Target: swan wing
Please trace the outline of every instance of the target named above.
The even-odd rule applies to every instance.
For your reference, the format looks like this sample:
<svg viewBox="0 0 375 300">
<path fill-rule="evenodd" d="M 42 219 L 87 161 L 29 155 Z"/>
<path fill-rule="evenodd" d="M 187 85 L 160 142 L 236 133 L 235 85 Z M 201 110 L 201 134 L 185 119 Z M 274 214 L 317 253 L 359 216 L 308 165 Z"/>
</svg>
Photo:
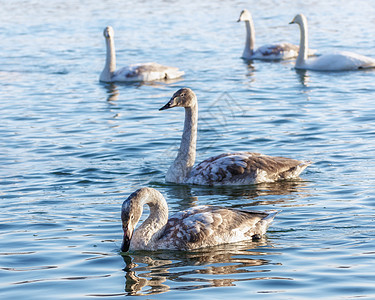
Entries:
<svg viewBox="0 0 375 300">
<path fill-rule="evenodd" d="M 286 43 L 282 43 L 280 44 L 270 44 L 264 45 L 260 47 L 253 53 L 253 57 L 254 59 L 275 60 L 286 59 L 290 58 L 295 57 L 298 55 L 298 46 L 292 44 Z"/>
<path fill-rule="evenodd" d="M 315 59 L 307 61 L 306 67 L 308 69 L 314 70 L 329 71 L 337 71 L 354 70 L 368 68 L 375 68 L 375 59 L 361 55 L 351 52 L 343 51 L 345 52 L 336 52 L 328 54 L 325 54 Z"/>
<path fill-rule="evenodd" d="M 185 74 L 176 67 L 171 67 L 162 65 L 157 63 L 151 62 L 152 63 L 147 63 L 133 64 L 115 71 L 113 77 L 113 81 L 151 81 L 165 79 L 172 79 L 180 77 Z"/>
<path fill-rule="evenodd" d="M 264 234 L 277 212 L 276 211 L 268 212 L 260 212 L 230 209 L 216 206 L 198 206 L 175 214 L 171 216 L 166 225 L 162 234 L 156 242 L 159 249 L 165 248 L 168 249 L 183 249 L 185 250 L 213 246 L 221 244 L 235 242 L 249 239 L 255 236 L 260 236 Z"/>
<path fill-rule="evenodd" d="M 262 182 L 271 182 L 279 180 L 295 178 L 311 163 L 283 157 L 276 157 L 249 152 L 238 152 L 236 153 L 227 153 L 212 157 L 198 164 L 191 172 L 187 182 L 191 184 L 210 185 L 223 185 L 227 184 L 236 185 L 254 184 Z"/>
<path fill-rule="evenodd" d="M 294 58 L 298 56 L 299 48 L 299 46 L 289 43 L 282 43 L 278 44 L 268 44 L 260 47 L 253 53 L 252 58 L 253 59 L 272 60 L 281 60 Z M 317 51 L 317 50 L 313 49 L 309 49 L 308 54 L 308 56 L 312 56 L 316 55 Z"/>
</svg>

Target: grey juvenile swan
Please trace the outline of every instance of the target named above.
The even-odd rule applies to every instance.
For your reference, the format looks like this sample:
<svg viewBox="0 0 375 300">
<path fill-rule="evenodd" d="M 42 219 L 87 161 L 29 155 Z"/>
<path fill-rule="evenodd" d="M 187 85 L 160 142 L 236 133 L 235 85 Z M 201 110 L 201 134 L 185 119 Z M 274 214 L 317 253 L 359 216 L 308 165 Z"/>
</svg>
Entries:
<svg viewBox="0 0 375 300">
<path fill-rule="evenodd" d="M 165 178 L 167 182 L 187 184 L 208 185 L 243 185 L 254 184 L 264 182 L 272 182 L 280 180 L 296 178 L 312 162 L 280 157 L 276 157 L 250 152 L 243 152 L 227 153 L 212 157 L 202 162 L 194 167 L 196 152 L 197 126 L 198 114 L 198 104 L 196 95 L 190 88 L 182 88 L 175 93 L 167 104 L 159 110 L 163 110 L 175 107 L 185 107 L 185 118 L 184 129 L 179 150 L 175 160 L 168 170 Z"/>
<path fill-rule="evenodd" d="M 183 250 L 189 250 L 248 240 L 255 238 L 259 238 L 264 235 L 269 225 L 278 211 L 260 212 L 234 209 L 216 206 L 197 206 L 177 213 L 168 218 L 168 208 L 167 203 L 162 194 L 153 188 L 144 187 L 134 192 L 123 202 L 121 214 L 122 224 L 124 235 L 121 251 L 126 252 L 129 250 L 156 250 L 160 249 Z M 149 207 L 150 213 L 147 219 L 135 230 L 135 228 L 143 212 L 143 207 L 146 203 Z"/>
<path fill-rule="evenodd" d="M 300 28 L 300 48 L 298 56 L 296 61 L 295 68 L 299 69 L 321 71 L 345 71 L 362 69 L 375 68 L 375 58 L 368 57 L 351 52 L 344 51 L 340 52 L 336 52 L 328 54 L 324 54 L 316 58 L 310 59 L 307 58 L 308 46 L 308 32 L 307 21 L 306 17 L 302 14 L 298 14 L 289 24 L 298 24 Z"/>
<path fill-rule="evenodd" d="M 246 28 L 246 41 L 244 50 L 242 56 L 242 58 L 250 60 L 256 59 L 261 60 L 278 60 L 289 59 L 297 57 L 299 48 L 298 46 L 290 43 L 268 44 L 262 46 L 255 50 L 255 31 L 252 17 L 250 13 L 246 8 L 241 13 L 239 18 L 237 22 L 244 21 Z M 316 50 L 310 50 L 308 55 L 314 55 L 316 52 Z"/>
<path fill-rule="evenodd" d="M 150 81 L 166 79 L 174 79 L 182 76 L 185 73 L 177 68 L 161 65 L 153 62 L 149 63 L 133 64 L 116 70 L 116 57 L 114 41 L 114 31 L 112 27 L 109 26 L 105 28 L 103 33 L 106 41 L 106 59 L 105 66 L 102 72 L 101 72 L 99 80 L 103 82 L 121 82 L 144 81 Z"/>
</svg>

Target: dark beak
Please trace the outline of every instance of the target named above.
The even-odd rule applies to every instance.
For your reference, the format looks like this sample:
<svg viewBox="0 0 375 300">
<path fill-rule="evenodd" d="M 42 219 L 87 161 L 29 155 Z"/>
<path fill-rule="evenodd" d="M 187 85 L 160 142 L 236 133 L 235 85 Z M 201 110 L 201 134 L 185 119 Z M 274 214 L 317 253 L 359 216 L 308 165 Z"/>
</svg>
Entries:
<svg viewBox="0 0 375 300">
<path fill-rule="evenodd" d="M 294 24 L 294 21 L 290 21 L 292 22 L 289 22 L 289 24 Z"/>
<path fill-rule="evenodd" d="M 127 252 L 129 250 L 131 238 L 131 234 L 127 233 L 129 232 L 127 230 L 124 234 L 123 240 L 121 248 L 122 253 L 123 252 Z"/>
<path fill-rule="evenodd" d="M 170 103 L 169 101 L 168 103 L 164 105 L 164 106 L 159 109 L 159 111 L 165 110 L 171 108 Z"/>
<path fill-rule="evenodd" d="M 169 102 L 159 109 L 159 111 L 168 109 L 173 107 L 176 106 L 175 103 L 175 99 L 173 98 L 171 98 Z"/>
<path fill-rule="evenodd" d="M 238 19 L 237 22 L 240 22 L 242 20 Z"/>
</svg>

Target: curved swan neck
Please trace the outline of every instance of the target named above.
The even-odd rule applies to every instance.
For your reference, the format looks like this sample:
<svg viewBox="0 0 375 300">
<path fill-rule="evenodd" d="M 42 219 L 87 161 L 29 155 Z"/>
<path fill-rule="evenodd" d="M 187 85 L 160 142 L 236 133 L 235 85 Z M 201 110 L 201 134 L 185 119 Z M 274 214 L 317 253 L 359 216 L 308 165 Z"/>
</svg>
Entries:
<svg viewBox="0 0 375 300">
<path fill-rule="evenodd" d="M 297 68 L 304 65 L 308 57 L 308 29 L 307 22 L 306 18 L 302 18 L 301 22 L 299 23 L 298 24 L 300 28 L 300 43 L 298 56 L 296 62 L 296 66 Z"/>
<path fill-rule="evenodd" d="M 179 183 L 183 183 L 188 177 L 193 167 L 195 162 L 196 152 L 197 128 L 198 116 L 198 105 L 196 100 L 193 105 L 189 107 L 185 107 L 185 115 L 184 130 L 182 136 L 179 150 L 177 156 L 175 160 L 168 170 L 166 177 L 166 181 L 171 182 Z"/>
<path fill-rule="evenodd" d="M 106 59 L 105 66 L 100 76 L 100 80 L 102 81 L 109 82 L 116 68 L 116 55 L 115 50 L 114 39 L 112 37 L 104 39 L 106 40 Z"/>
<path fill-rule="evenodd" d="M 146 203 L 149 207 L 150 213 L 146 220 L 134 231 L 133 236 L 131 242 L 136 248 L 145 247 L 154 239 L 158 238 L 158 232 L 164 227 L 168 220 L 168 207 L 165 198 L 161 194 L 161 193 L 153 189 L 144 188 L 148 192 L 139 198 L 139 203 L 136 205 L 141 208 L 141 215 L 143 211 L 143 207 Z"/>
<path fill-rule="evenodd" d="M 246 42 L 245 46 L 242 57 L 248 57 L 253 55 L 255 44 L 255 32 L 254 28 L 253 21 L 251 18 L 249 20 L 245 20 L 246 34 Z"/>
</svg>

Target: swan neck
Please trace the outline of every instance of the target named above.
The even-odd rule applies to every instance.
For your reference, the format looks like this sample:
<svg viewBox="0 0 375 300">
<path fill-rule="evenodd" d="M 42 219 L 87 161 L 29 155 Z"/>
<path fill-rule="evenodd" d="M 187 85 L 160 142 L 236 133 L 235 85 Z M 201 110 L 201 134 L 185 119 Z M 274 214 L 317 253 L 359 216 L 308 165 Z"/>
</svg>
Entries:
<svg viewBox="0 0 375 300">
<path fill-rule="evenodd" d="M 169 182 L 182 183 L 188 178 L 193 167 L 195 162 L 196 154 L 197 129 L 198 115 L 198 106 L 196 100 L 194 105 L 189 107 L 185 107 L 185 117 L 184 128 L 182 136 L 179 150 L 177 156 L 175 160 L 169 169 L 166 176 L 166 180 Z"/>
<path fill-rule="evenodd" d="M 105 65 L 100 77 L 100 80 L 103 81 L 107 82 L 111 81 L 111 79 L 115 71 L 116 67 L 116 58 L 114 41 L 112 37 L 107 39 L 106 40 L 106 60 Z"/>
<path fill-rule="evenodd" d="M 131 242 L 136 249 L 142 249 L 149 248 L 153 240 L 157 239 L 160 234 L 162 228 L 164 227 L 168 220 L 168 207 L 165 199 L 159 192 L 155 191 L 150 191 L 147 197 L 142 198 L 139 204 L 142 212 L 143 212 L 143 207 L 146 203 L 149 207 L 150 214 L 143 223 L 134 231 L 133 236 Z"/>
<path fill-rule="evenodd" d="M 299 67 L 304 65 L 308 57 L 307 52 L 308 54 L 308 29 L 307 22 L 304 20 L 303 19 L 301 24 L 299 24 L 300 28 L 300 40 L 299 53 L 296 62 L 296 67 Z"/>
<path fill-rule="evenodd" d="M 253 55 L 255 44 L 255 32 L 254 28 L 253 21 L 252 19 L 245 21 L 246 33 L 246 41 L 244 50 L 243 55 L 243 57 L 248 57 Z"/>
</svg>

